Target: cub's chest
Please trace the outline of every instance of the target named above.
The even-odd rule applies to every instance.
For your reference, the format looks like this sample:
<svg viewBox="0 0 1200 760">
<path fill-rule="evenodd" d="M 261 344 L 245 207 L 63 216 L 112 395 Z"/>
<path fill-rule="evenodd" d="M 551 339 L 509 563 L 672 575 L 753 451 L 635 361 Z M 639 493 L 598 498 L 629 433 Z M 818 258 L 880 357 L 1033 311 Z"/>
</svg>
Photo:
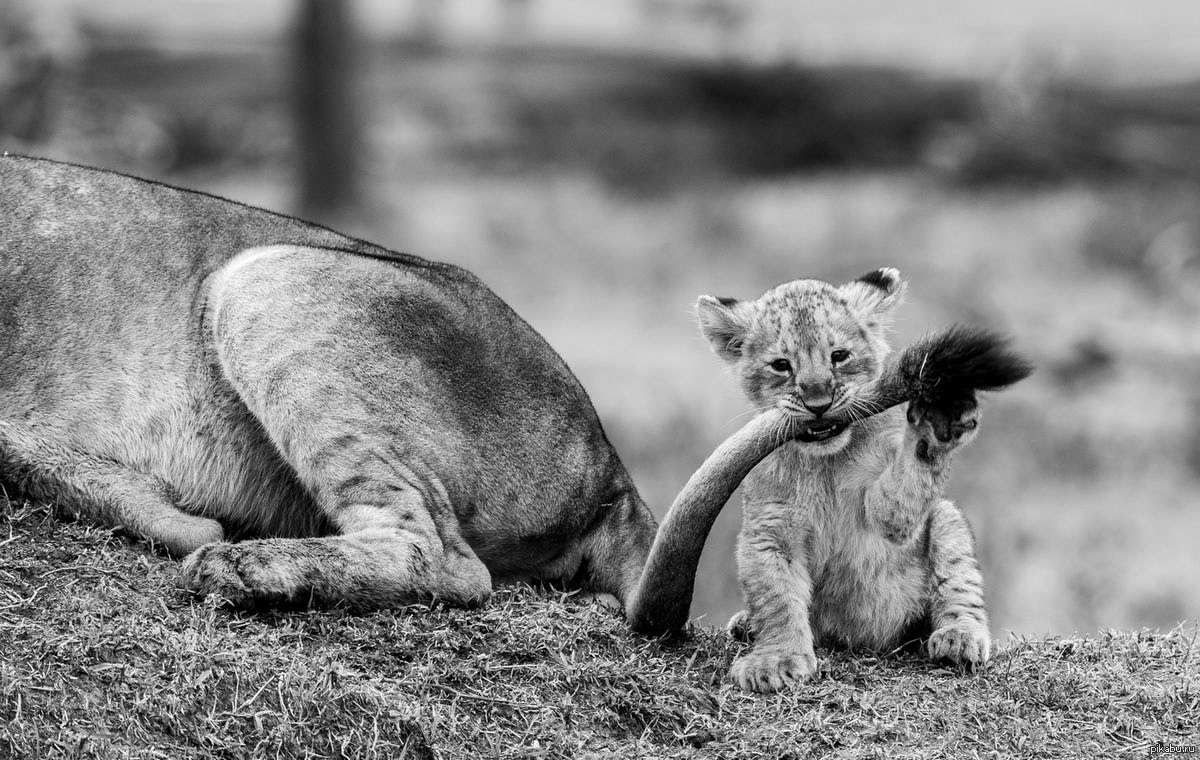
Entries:
<svg viewBox="0 0 1200 760">
<path fill-rule="evenodd" d="M 855 458 L 819 459 L 797 455 L 784 445 L 747 478 L 745 488 L 748 501 L 786 505 L 792 534 L 791 539 L 802 551 L 814 580 L 825 574 L 878 576 L 891 572 L 899 572 L 911 562 L 914 542 L 902 545 L 889 540 L 867 520 L 864 502 L 867 489 L 879 474 L 874 462 L 862 462 Z"/>
<path fill-rule="evenodd" d="M 853 524 L 857 516 L 863 513 L 864 494 L 871 479 L 858 471 L 853 460 L 839 458 L 835 460 L 803 456 L 795 451 L 793 444 L 784 444 L 748 476 L 743 486 L 748 500 L 761 503 L 772 503 L 790 506 L 802 524 L 826 524 L 830 525 Z"/>
</svg>

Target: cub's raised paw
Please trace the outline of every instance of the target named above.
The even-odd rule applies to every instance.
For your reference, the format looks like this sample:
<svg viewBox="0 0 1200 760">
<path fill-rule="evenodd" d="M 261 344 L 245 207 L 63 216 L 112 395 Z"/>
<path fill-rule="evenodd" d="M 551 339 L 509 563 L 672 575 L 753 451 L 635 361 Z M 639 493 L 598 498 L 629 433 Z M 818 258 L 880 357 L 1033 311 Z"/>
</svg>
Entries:
<svg viewBox="0 0 1200 760">
<path fill-rule="evenodd" d="M 954 663 L 975 668 L 985 664 L 990 656 L 990 635 L 984 626 L 955 624 L 942 627 L 933 632 L 928 643 L 928 651 L 931 660 L 936 661 L 948 660 Z"/>
<path fill-rule="evenodd" d="M 817 668 L 817 660 L 810 647 L 809 651 L 772 649 L 764 650 L 753 650 L 734 661 L 730 673 L 731 678 L 742 690 L 764 693 L 771 693 L 796 686 L 813 675 Z"/>
<path fill-rule="evenodd" d="M 747 610 L 741 610 L 733 615 L 727 623 L 725 627 L 726 633 L 733 639 L 740 642 L 747 643 L 751 642 L 755 639 L 755 634 L 751 626 L 749 614 Z"/>
<path fill-rule="evenodd" d="M 257 602 L 272 601 L 285 601 L 294 597 L 296 589 L 295 574 L 291 572 L 258 542 L 247 542 L 242 544 L 222 543 L 208 544 L 191 553 L 183 561 L 181 576 L 184 587 L 205 596 L 217 594 L 236 606 L 251 606 Z"/>
<path fill-rule="evenodd" d="M 920 459 L 927 462 L 973 440 L 977 432 L 979 421 L 979 407 L 973 393 L 972 394 L 949 399 L 941 399 L 935 402 L 913 401 L 908 405 L 907 420 L 917 436 L 916 456 Z"/>
</svg>

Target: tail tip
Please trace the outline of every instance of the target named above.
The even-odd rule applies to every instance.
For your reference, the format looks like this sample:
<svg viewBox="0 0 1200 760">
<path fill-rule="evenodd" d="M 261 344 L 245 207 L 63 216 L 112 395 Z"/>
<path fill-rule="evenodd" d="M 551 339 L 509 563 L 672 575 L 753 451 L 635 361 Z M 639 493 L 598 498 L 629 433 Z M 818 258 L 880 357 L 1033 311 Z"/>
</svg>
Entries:
<svg viewBox="0 0 1200 760">
<path fill-rule="evenodd" d="M 969 325 L 955 324 L 919 342 L 905 351 L 900 364 L 907 384 L 913 396 L 963 394 L 975 391 L 994 391 L 1006 388 L 1028 377 L 1034 370 L 1033 364 L 1011 347 L 1011 338 L 993 330 Z"/>
</svg>

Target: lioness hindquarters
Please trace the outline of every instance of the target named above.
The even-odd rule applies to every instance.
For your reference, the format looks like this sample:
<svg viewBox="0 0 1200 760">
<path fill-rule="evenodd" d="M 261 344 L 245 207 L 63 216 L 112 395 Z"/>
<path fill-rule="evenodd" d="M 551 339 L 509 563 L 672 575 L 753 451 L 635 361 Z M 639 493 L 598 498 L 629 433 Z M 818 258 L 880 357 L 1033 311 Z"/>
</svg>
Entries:
<svg viewBox="0 0 1200 760">
<path fill-rule="evenodd" d="M 485 600 L 491 589 L 491 574 L 460 533 L 450 484 L 443 477 L 448 452 L 455 452 L 455 427 L 447 424 L 439 446 L 421 435 L 435 414 L 433 389 L 420 387 L 421 373 L 403 365 L 409 357 L 390 350 L 356 306 L 383 294 L 392 283 L 370 277 L 370 266 L 361 272 L 355 295 L 344 291 L 348 275 L 336 255 L 314 250 L 279 246 L 243 252 L 210 278 L 205 321 L 223 374 L 340 536 L 259 540 L 204 546 L 185 561 L 184 582 L 198 591 L 217 593 L 238 604 L 298 601 L 318 604 L 347 603 L 356 606 L 382 606 L 437 599 L 459 605 Z M 312 299 L 312 283 L 324 281 L 329 301 Z"/>
<path fill-rule="evenodd" d="M 492 579 L 575 581 L 625 599 L 655 528 L 576 380 L 536 333 L 473 277 L 452 267 L 406 262 L 317 248 L 272 246 L 243 251 L 207 280 L 203 330 L 211 344 L 219 376 L 259 424 L 336 536 L 261 540 L 202 548 L 185 563 L 185 579 L 194 589 L 217 592 L 239 603 L 291 601 L 383 606 L 410 601 L 478 602 L 490 594 Z"/>
</svg>

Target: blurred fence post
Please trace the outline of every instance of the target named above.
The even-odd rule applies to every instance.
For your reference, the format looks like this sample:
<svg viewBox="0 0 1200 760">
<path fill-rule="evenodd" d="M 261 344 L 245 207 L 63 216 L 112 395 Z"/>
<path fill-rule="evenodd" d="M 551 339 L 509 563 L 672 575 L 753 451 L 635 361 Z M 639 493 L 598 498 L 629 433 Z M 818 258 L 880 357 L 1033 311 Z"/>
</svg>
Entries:
<svg viewBox="0 0 1200 760">
<path fill-rule="evenodd" d="M 295 33 L 294 92 L 300 188 L 299 207 L 301 215 L 319 220 L 340 216 L 360 200 L 360 162 L 363 143 L 360 105 L 358 96 L 359 76 L 358 53 L 360 44 L 350 9 L 350 0 L 301 0 Z"/>
</svg>

